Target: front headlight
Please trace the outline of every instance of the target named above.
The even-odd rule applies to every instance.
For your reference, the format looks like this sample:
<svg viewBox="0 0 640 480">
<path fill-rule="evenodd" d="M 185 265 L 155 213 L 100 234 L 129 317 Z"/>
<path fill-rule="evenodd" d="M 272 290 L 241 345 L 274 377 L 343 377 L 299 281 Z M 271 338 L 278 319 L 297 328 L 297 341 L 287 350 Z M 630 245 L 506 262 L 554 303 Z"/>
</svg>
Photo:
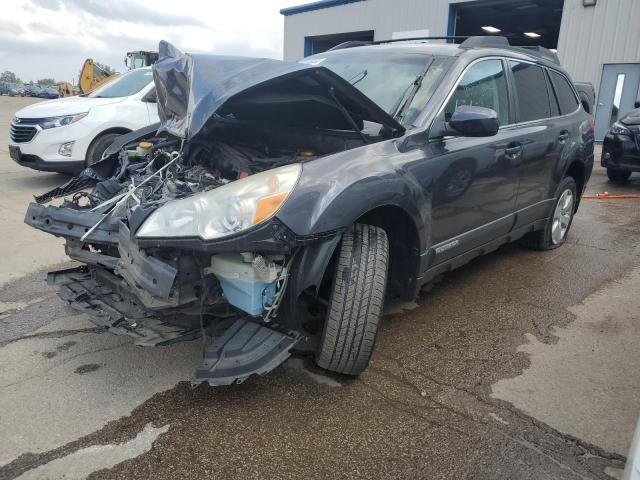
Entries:
<svg viewBox="0 0 640 480">
<path fill-rule="evenodd" d="M 615 122 L 611 127 L 609 132 L 615 135 L 631 135 L 631 131 L 623 125 L 621 123 Z"/>
<path fill-rule="evenodd" d="M 40 127 L 44 129 L 56 128 L 74 123 L 80 120 L 86 116 L 88 112 L 71 115 L 45 118 L 39 122 Z"/>
<path fill-rule="evenodd" d="M 152 213 L 139 229 L 136 236 L 140 238 L 175 237 L 198 237 L 208 240 L 222 237 L 245 230 L 272 217 L 284 202 L 296 184 L 303 168 L 299 163 L 284 166 L 249 176 L 209 191 L 199 193 L 187 198 L 170 201 Z"/>
</svg>

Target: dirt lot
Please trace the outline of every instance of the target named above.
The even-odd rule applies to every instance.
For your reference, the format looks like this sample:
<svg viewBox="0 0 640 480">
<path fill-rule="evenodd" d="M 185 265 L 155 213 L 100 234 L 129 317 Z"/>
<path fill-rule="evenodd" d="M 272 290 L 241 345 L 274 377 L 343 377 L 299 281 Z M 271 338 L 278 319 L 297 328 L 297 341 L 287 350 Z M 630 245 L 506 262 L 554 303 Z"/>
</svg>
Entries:
<svg viewBox="0 0 640 480">
<path fill-rule="evenodd" d="M 128 339 L 97 333 L 85 318 L 65 307 L 43 281 L 45 269 L 65 260 L 60 241 L 21 224 L 29 197 L 65 180 L 61 175 L 34 172 L 12 164 L 5 145 L 0 145 L 0 214 L 3 219 L 0 246 L 0 380 L 0 478 L 261 478 L 582 479 L 619 477 L 640 409 L 640 326 L 637 313 L 640 309 L 640 200 L 584 200 L 566 246 L 544 254 L 510 245 L 447 276 L 413 304 L 389 303 L 371 367 L 358 380 L 325 374 L 304 358 L 294 358 L 266 377 L 254 378 L 241 385 L 215 389 L 203 386 L 193 389 L 187 381 L 200 354 L 197 342 L 154 349 L 135 348 Z M 596 167 L 588 192 L 640 193 L 640 174 L 624 187 L 609 184 L 603 170 Z M 0 130 L 3 140 L 13 112 L 31 100 L 0 97 Z"/>
</svg>

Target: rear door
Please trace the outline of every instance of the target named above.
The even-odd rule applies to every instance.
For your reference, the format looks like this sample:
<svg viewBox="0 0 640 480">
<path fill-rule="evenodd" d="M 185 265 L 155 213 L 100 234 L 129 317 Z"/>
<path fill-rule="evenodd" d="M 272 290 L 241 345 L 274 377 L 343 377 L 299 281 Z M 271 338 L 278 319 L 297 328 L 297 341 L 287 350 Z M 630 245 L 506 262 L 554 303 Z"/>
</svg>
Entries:
<svg viewBox="0 0 640 480">
<path fill-rule="evenodd" d="M 569 138 L 570 133 L 559 117 L 559 108 L 554 96 L 545 68 L 537 64 L 519 60 L 509 60 L 508 64 L 517 106 L 516 113 L 517 123 L 513 128 L 522 147 L 521 165 L 517 191 L 516 210 L 518 214 L 514 228 L 526 225 L 547 215 L 553 199 L 550 193 L 554 168 L 557 163 L 561 148 Z"/>
</svg>

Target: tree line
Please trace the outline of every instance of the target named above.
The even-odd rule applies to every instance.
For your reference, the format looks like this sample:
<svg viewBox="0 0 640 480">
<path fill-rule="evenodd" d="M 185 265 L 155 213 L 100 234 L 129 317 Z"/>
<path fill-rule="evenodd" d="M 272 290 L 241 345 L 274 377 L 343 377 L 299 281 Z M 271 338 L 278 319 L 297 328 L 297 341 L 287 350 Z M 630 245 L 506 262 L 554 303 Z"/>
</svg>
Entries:
<svg viewBox="0 0 640 480">
<path fill-rule="evenodd" d="M 56 85 L 57 83 L 54 78 L 44 78 L 40 79 L 35 82 L 23 82 L 13 71 L 6 70 L 0 74 L 0 82 L 6 82 L 16 84 L 35 83 L 41 86 L 49 86 Z M 111 66 L 97 62 L 94 62 L 94 64 L 104 71 L 111 75 L 117 72 L 111 67 Z"/>
</svg>

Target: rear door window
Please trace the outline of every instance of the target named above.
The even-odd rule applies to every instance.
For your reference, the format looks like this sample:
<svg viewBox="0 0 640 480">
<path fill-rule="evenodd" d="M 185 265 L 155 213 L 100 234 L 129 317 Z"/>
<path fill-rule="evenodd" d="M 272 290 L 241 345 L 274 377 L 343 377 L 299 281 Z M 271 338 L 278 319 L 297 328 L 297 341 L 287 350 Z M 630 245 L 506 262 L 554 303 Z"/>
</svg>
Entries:
<svg viewBox="0 0 640 480">
<path fill-rule="evenodd" d="M 578 107 L 578 101 L 572 88 L 567 79 L 562 75 L 552 70 L 549 70 L 550 76 L 557 100 L 560 107 L 560 111 L 561 115 L 566 115 L 575 111 Z"/>
<path fill-rule="evenodd" d="M 509 61 L 514 80 L 516 93 L 518 98 L 519 114 L 518 120 L 520 123 L 543 119 L 551 117 L 551 110 L 550 93 L 548 90 L 544 71 L 542 67 L 529 63 L 514 61 Z"/>
<path fill-rule="evenodd" d="M 499 125 L 509 125 L 509 101 L 506 77 L 502 61 L 498 59 L 482 60 L 472 65 L 463 75 L 454 92 L 444 109 L 445 121 L 449 121 L 455 110 L 462 105 L 483 107 L 493 109 L 498 115 Z"/>
</svg>

